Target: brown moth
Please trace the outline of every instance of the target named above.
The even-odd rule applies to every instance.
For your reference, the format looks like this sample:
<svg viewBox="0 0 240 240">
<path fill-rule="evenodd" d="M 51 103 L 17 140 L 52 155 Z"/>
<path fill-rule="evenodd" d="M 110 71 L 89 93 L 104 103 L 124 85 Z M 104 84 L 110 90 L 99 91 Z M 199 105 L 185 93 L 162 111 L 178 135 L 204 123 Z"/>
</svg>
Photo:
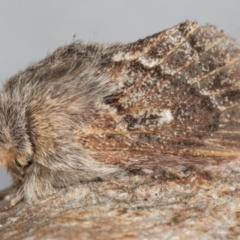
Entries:
<svg viewBox="0 0 240 240">
<path fill-rule="evenodd" d="M 186 21 L 174 27 L 129 44 L 115 44 L 109 45 L 96 43 L 84 44 L 80 41 L 61 47 L 41 61 L 10 78 L 3 87 L 0 96 L 0 163 L 12 174 L 18 188 L 16 199 L 12 200 L 12 205 L 23 199 L 32 202 L 45 197 L 59 188 L 83 181 L 91 181 L 97 178 L 109 180 L 120 174 L 124 178 L 131 169 L 154 169 L 166 166 L 201 164 L 219 164 L 223 161 L 238 158 L 240 153 L 240 47 L 234 40 L 211 25 L 200 26 L 195 22 Z"/>
</svg>

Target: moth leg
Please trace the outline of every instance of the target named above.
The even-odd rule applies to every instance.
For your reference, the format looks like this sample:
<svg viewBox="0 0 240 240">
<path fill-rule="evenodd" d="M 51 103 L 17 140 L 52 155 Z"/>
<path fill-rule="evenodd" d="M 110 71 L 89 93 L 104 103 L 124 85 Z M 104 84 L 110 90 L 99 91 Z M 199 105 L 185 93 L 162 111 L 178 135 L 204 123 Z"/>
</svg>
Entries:
<svg viewBox="0 0 240 240">
<path fill-rule="evenodd" d="M 23 188 L 21 187 L 17 190 L 16 194 L 15 192 L 10 202 L 10 205 L 9 203 L 6 207 L 5 205 L 5 210 L 7 210 L 13 208 L 15 206 L 24 199 L 24 195 Z"/>
<path fill-rule="evenodd" d="M 11 200 L 10 205 L 12 207 L 16 206 L 20 201 L 22 201 L 24 196 L 22 195 L 24 194 L 18 194 Z"/>
</svg>

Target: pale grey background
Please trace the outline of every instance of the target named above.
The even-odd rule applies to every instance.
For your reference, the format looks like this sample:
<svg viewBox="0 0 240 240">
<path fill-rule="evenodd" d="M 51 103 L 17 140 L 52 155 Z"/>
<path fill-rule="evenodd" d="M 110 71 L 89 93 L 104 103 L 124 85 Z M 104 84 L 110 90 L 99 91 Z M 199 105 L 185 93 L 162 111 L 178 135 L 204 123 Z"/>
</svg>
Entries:
<svg viewBox="0 0 240 240">
<path fill-rule="evenodd" d="M 133 41 L 177 24 L 187 19 L 192 20 L 196 20 L 202 23 L 211 23 L 216 25 L 240 41 L 240 0 L 175 0 L 84 0 L 17 0 L 4 0 L 0 2 L 0 85 L 9 77 L 32 62 L 40 59 L 60 45 L 71 42 L 76 33 L 76 39 L 82 39 L 86 41 L 102 41 L 106 42 L 121 41 L 126 42 Z M 0 168 L 0 190 L 12 183 L 10 178 L 2 168 Z"/>
</svg>

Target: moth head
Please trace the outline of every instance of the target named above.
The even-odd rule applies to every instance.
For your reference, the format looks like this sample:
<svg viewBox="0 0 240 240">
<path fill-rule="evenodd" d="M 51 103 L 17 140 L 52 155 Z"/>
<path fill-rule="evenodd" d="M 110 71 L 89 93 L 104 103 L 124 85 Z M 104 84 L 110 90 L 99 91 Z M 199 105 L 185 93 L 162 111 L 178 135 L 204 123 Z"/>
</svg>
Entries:
<svg viewBox="0 0 240 240">
<path fill-rule="evenodd" d="M 25 174 L 25 173 L 28 168 L 32 163 L 33 151 L 31 142 L 29 137 L 27 125 L 26 115 L 24 110 L 19 103 L 6 99 L 5 100 L 1 94 L 0 99 L 0 165 L 1 165 L 14 176 L 21 179 Z"/>
</svg>

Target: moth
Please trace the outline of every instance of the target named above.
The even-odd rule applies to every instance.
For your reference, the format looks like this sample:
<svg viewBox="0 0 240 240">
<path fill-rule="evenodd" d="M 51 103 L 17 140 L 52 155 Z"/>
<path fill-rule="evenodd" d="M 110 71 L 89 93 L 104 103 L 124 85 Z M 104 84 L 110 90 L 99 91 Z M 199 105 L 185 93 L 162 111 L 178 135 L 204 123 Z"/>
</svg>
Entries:
<svg viewBox="0 0 240 240">
<path fill-rule="evenodd" d="M 179 165 L 204 164 L 220 164 L 224 161 L 240 158 L 240 46 L 222 31 L 211 25 L 200 25 L 195 22 L 187 21 L 171 28 L 129 44 L 109 44 L 93 43 L 85 44 L 79 41 L 60 47 L 41 61 L 33 64 L 9 79 L 5 84 L 0 94 L 0 162 L 12 175 L 17 189 L 16 196 L 12 201 L 12 206 L 23 199 L 31 203 L 50 195 L 59 188 L 99 178 L 107 181 L 122 173 L 128 174 L 128 171 L 136 169 L 154 169 L 166 166 L 173 167 Z"/>
</svg>

